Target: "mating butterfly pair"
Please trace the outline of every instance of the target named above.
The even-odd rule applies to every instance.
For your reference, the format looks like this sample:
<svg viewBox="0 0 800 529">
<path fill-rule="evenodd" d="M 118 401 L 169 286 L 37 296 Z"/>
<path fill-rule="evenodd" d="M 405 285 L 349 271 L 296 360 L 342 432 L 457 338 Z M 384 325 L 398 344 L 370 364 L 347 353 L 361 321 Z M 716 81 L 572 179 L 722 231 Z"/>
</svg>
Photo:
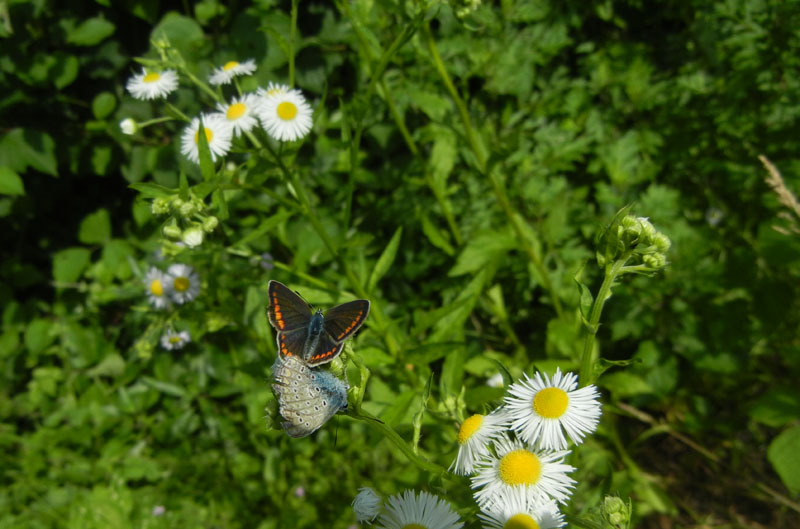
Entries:
<svg viewBox="0 0 800 529">
<path fill-rule="evenodd" d="M 370 303 L 366 300 L 356 300 L 336 306 L 324 313 L 319 309 L 313 314 L 308 305 L 302 298 L 280 282 L 272 280 L 269 284 L 269 320 L 277 332 L 276 340 L 279 352 L 273 371 L 273 390 L 278 398 L 280 412 L 284 419 L 283 427 L 291 437 L 304 437 L 314 432 L 336 413 L 347 405 L 346 385 L 330 372 L 312 368 L 331 361 L 340 354 L 345 340 L 351 336 L 361 327 L 369 312 Z"/>
</svg>

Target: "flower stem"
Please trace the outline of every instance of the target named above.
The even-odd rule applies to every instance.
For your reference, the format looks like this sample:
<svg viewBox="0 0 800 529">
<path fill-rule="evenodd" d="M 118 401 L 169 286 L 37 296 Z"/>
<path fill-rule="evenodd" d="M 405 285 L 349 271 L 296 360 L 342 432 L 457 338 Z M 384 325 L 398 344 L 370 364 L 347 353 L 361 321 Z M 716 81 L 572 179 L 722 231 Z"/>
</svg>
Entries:
<svg viewBox="0 0 800 529">
<path fill-rule="evenodd" d="M 596 380 L 594 368 L 597 360 L 597 355 L 595 349 L 596 334 L 599 328 L 599 322 L 605 302 L 611 297 L 611 289 L 617 276 L 619 275 L 630 255 L 625 253 L 622 258 L 605 267 L 605 273 L 603 282 L 594 300 L 587 325 L 587 332 L 584 343 L 579 378 L 580 386 L 585 386 L 591 384 Z"/>
<path fill-rule="evenodd" d="M 362 409 L 356 410 L 349 410 L 348 415 L 356 419 L 364 421 L 380 431 L 387 438 L 395 444 L 411 462 L 415 464 L 423 470 L 439 475 L 446 473 L 446 469 L 434 463 L 415 453 L 411 446 L 408 445 L 396 431 L 377 418 Z"/>
</svg>

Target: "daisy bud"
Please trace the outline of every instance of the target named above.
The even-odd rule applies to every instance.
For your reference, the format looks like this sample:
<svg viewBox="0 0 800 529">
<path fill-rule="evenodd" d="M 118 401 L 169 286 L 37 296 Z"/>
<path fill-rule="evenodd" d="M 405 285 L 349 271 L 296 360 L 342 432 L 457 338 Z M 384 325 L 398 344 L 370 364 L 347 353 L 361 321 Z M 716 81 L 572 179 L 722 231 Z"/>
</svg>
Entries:
<svg viewBox="0 0 800 529">
<path fill-rule="evenodd" d="M 204 236 L 202 226 L 194 225 L 190 227 L 183 231 L 181 239 L 187 246 L 192 247 L 196 247 L 202 244 Z"/>
<path fill-rule="evenodd" d="M 378 494 L 371 488 L 367 487 L 361 487 L 359 491 L 352 503 L 353 509 L 355 513 L 357 521 L 361 523 L 368 521 L 373 521 L 380 511 L 382 506 L 382 500 Z"/>
<path fill-rule="evenodd" d="M 131 118 L 127 118 L 119 122 L 119 126 L 122 133 L 128 135 L 132 135 L 136 133 L 138 129 L 138 125 L 136 121 Z"/>
<path fill-rule="evenodd" d="M 206 233 L 210 233 L 215 230 L 219 223 L 218 219 L 214 216 L 208 216 L 203 222 L 203 229 Z"/>
<path fill-rule="evenodd" d="M 169 203 L 166 199 L 162 198 L 155 198 L 151 206 L 151 211 L 154 215 L 158 216 L 166 214 L 169 212 Z"/>
<path fill-rule="evenodd" d="M 171 223 L 166 225 L 162 229 L 162 233 L 167 237 L 173 239 L 177 239 L 181 238 L 182 232 L 180 228 L 174 220 Z"/>
</svg>

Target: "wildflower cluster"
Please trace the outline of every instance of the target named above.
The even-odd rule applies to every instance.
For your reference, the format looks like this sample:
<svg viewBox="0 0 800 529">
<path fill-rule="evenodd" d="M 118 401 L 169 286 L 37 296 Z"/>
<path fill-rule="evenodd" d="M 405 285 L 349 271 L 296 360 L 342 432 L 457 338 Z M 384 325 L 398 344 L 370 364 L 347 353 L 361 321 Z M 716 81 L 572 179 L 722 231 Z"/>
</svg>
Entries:
<svg viewBox="0 0 800 529">
<path fill-rule="evenodd" d="M 597 246 L 597 261 L 600 266 L 606 266 L 616 261 L 620 261 L 631 264 L 625 267 L 621 272 L 634 272 L 642 274 L 650 274 L 663 268 L 667 265 L 666 254 L 671 245 L 670 239 L 665 235 L 657 230 L 647 218 L 628 215 L 623 213 L 617 216 L 608 228 L 600 234 Z"/>
<path fill-rule="evenodd" d="M 259 88 L 256 92 L 244 93 L 237 89 L 237 94 L 227 100 L 222 100 L 209 87 L 192 76 L 188 76 L 193 82 L 201 84 L 205 93 L 214 94 L 217 99 L 215 110 L 203 113 L 191 119 L 185 118 L 189 123 L 184 129 L 181 136 L 181 153 L 194 163 L 199 163 L 199 140 L 201 132 L 205 136 L 213 162 L 231 152 L 236 137 L 247 135 L 256 147 L 260 147 L 260 141 L 250 134 L 259 125 L 269 136 L 278 141 L 294 141 L 303 137 L 310 131 L 312 124 L 312 110 L 300 91 L 285 85 L 270 82 L 267 88 Z M 128 80 L 126 87 L 133 97 L 144 100 L 164 98 L 179 87 L 179 75 L 175 70 L 167 69 L 159 71 L 153 68 L 146 68 Z M 235 81 L 235 77 L 254 74 L 256 68 L 255 61 L 251 59 L 243 62 L 231 61 L 213 71 L 208 80 L 211 85 L 225 85 Z M 159 118 L 143 123 L 138 123 L 129 117 L 120 122 L 120 130 L 126 134 L 132 134 L 153 123 L 166 120 Z M 173 112 L 180 112 L 173 108 Z"/>
<path fill-rule="evenodd" d="M 153 265 L 145 277 L 145 282 L 148 298 L 153 307 L 160 310 L 170 309 L 173 304 L 182 305 L 196 298 L 199 293 L 200 287 L 199 277 L 190 266 L 183 264 L 173 264 L 164 272 Z M 180 349 L 191 341 L 188 331 L 177 332 L 170 328 L 161 338 L 160 342 L 163 348 L 170 350 Z"/>
<path fill-rule="evenodd" d="M 159 197 L 154 199 L 151 208 L 152 213 L 156 216 L 171 215 L 162 228 L 163 235 L 175 241 L 180 241 L 188 247 L 196 247 L 202 244 L 206 234 L 212 233 L 217 227 L 219 222 L 216 216 L 210 214 L 204 201 L 189 191 L 188 197 L 184 199 L 179 196 L 168 198 Z"/>
<path fill-rule="evenodd" d="M 482 511 L 479 516 L 488 527 L 504 528 L 513 520 L 519 527 L 536 527 L 543 529 L 562 527 L 565 523 L 557 505 L 568 500 L 576 482 L 567 475 L 576 469 L 563 462 L 569 453 L 567 438 L 576 444 L 581 443 L 585 435 L 595 430 L 601 413 L 596 386 L 577 388 L 577 375 L 557 371 L 552 378 L 540 373 L 511 385 L 503 405 L 486 415 L 475 414 L 462 423 L 457 436 L 459 452 L 451 467 L 459 475 L 470 475 L 475 499 Z"/>
<path fill-rule="evenodd" d="M 371 488 L 365 487 L 360 489 L 352 505 L 358 522 L 372 522 L 378 516 L 378 528 L 383 529 L 403 529 L 408 528 L 431 529 L 460 529 L 464 525 L 448 503 L 434 495 L 423 491 L 418 494 L 408 489 L 402 493 L 391 497 L 384 503 L 378 494 Z"/>
</svg>

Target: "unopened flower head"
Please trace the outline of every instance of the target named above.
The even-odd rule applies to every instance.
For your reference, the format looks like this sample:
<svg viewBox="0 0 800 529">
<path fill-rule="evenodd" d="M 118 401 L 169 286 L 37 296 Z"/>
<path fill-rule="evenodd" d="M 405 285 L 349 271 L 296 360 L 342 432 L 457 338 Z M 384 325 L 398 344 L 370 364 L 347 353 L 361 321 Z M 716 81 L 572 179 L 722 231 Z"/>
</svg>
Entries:
<svg viewBox="0 0 800 529">
<path fill-rule="evenodd" d="M 175 332 L 174 330 L 170 329 L 162 336 L 160 341 L 163 348 L 169 350 L 177 350 L 182 348 L 191 341 L 188 331 Z"/>
<path fill-rule="evenodd" d="M 312 124 L 312 110 L 299 90 L 290 90 L 290 91 L 264 97 L 262 101 L 260 115 L 263 126 L 272 138 L 281 141 L 292 141 L 302 138 L 310 131 Z"/>
<path fill-rule="evenodd" d="M 136 133 L 138 129 L 138 124 L 133 118 L 127 118 L 120 121 L 119 126 L 122 133 L 128 135 L 132 135 Z"/>
<path fill-rule="evenodd" d="M 252 74 L 256 69 L 256 65 L 254 59 L 249 59 L 243 62 L 231 61 L 214 70 L 209 78 L 209 82 L 213 85 L 229 84 L 234 77 Z"/>
<path fill-rule="evenodd" d="M 477 515 L 483 522 L 484 529 L 556 529 L 564 526 L 566 522 L 556 503 L 551 499 L 541 496 L 532 498 L 522 489 L 516 489 L 506 494 L 498 495 L 494 502 Z"/>
<path fill-rule="evenodd" d="M 196 298 L 199 293 L 200 287 L 199 277 L 190 266 L 183 264 L 174 264 L 169 267 L 168 271 L 168 275 L 172 285 L 171 296 L 174 301 L 179 304 L 183 304 Z"/>
<path fill-rule="evenodd" d="M 508 426 L 508 417 L 502 408 L 487 415 L 475 414 L 468 418 L 461 424 L 457 437 L 459 448 L 456 459 L 450 467 L 457 475 L 468 475 L 474 471 L 476 463 L 481 459 L 490 455 L 488 446 L 493 439 L 503 434 Z"/>
<path fill-rule="evenodd" d="M 418 497 L 412 490 L 407 490 L 401 494 L 393 496 L 388 500 L 386 508 L 379 518 L 379 527 L 386 529 L 459 529 L 464 526 L 458 516 L 451 508 L 449 504 L 436 496 L 425 492 L 420 492 Z"/>
<path fill-rule="evenodd" d="M 218 103 L 217 107 L 223 117 L 232 125 L 235 136 L 244 132 L 248 132 L 258 124 L 258 116 L 259 106 L 264 99 L 253 93 L 249 93 L 239 97 L 234 97 L 229 104 Z"/>
<path fill-rule="evenodd" d="M 169 276 L 157 268 L 152 266 L 145 277 L 145 283 L 147 290 L 147 295 L 150 302 L 156 309 L 162 309 L 167 308 L 171 305 L 170 297 L 172 285 Z"/>
<path fill-rule="evenodd" d="M 216 161 L 220 157 L 225 155 L 230 150 L 233 133 L 233 127 L 224 116 L 218 113 L 204 114 L 202 117 L 204 131 L 211 155 L 212 160 Z M 199 163 L 199 148 L 198 144 L 200 131 L 200 118 L 194 118 L 189 126 L 185 128 L 182 137 L 182 141 L 181 152 L 195 163 Z"/>
<path fill-rule="evenodd" d="M 204 233 L 202 225 L 197 224 L 193 224 L 193 225 L 185 229 L 182 233 L 181 239 L 188 247 L 193 248 L 201 245 L 203 241 L 204 237 Z"/>
<path fill-rule="evenodd" d="M 367 487 L 362 487 L 354 499 L 352 503 L 353 508 L 356 518 L 359 523 L 368 522 L 372 522 L 380 512 L 382 505 L 382 500 L 378 494 L 371 488 Z"/>
<path fill-rule="evenodd" d="M 472 489 L 479 489 L 473 494 L 479 506 L 483 508 L 494 504 L 500 496 L 509 494 L 516 489 L 522 489 L 532 499 L 544 494 L 558 502 L 565 502 L 569 497 L 576 481 L 568 477 L 567 473 L 574 471 L 574 467 L 563 463 L 563 458 L 570 453 L 566 451 L 551 452 L 547 451 L 536 451 L 527 447 L 521 442 L 505 436 L 494 441 L 495 455 L 491 455 L 480 462 L 477 468 L 477 473 L 472 479 Z"/>
<path fill-rule="evenodd" d="M 141 73 L 134 76 L 128 80 L 126 87 L 130 94 L 135 98 L 142 100 L 150 100 L 164 97 L 178 88 L 178 77 L 176 72 L 172 70 L 165 70 L 160 72 L 143 69 Z"/>
<path fill-rule="evenodd" d="M 567 448 L 568 444 L 564 432 L 575 444 L 580 444 L 585 435 L 592 432 L 596 429 L 601 412 L 597 388 L 592 385 L 577 389 L 577 375 L 570 373 L 562 374 L 559 368 L 551 380 L 548 376 L 537 372 L 532 379 L 525 374 L 525 379 L 511 385 L 505 403 L 511 422 L 511 427 L 523 441 L 543 449 L 562 450 Z"/>
</svg>

